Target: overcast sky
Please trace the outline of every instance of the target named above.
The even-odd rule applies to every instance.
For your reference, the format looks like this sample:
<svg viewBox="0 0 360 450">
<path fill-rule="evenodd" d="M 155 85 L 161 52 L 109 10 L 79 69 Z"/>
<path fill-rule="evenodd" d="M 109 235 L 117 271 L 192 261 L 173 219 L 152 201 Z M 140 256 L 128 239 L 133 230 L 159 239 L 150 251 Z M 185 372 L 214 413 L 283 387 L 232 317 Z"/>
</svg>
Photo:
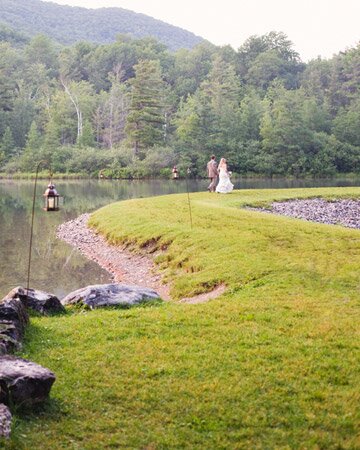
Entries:
<svg viewBox="0 0 360 450">
<path fill-rule="evenodd" d="M 217 45 L 224 45 L 229 44 L 237 50 L 250 35 L 261 35 L 271 31 L 283 31 L 294 44 L 294 49 L 298 51 L 303 61 L 318 57 L 329 58 L 334 54 L 354 46 L 360 42 L 360 0 L 203 0 L 51 0 L 55 3 L 89 8 L 112 7 L 119 7 L 148 15 L 192 32 L 204 38 Z"/>
</svg>

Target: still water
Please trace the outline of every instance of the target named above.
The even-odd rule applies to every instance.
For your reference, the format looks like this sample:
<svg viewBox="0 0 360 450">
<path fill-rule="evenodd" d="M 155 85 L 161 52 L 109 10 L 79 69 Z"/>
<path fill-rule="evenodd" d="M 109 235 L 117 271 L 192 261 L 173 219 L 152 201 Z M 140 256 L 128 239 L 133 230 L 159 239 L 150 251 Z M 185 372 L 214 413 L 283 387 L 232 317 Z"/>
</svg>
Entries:
<svg viewBox="0 0 360 450">
<path fill-rule="evenodd" d="M 45 190 L 47 181 L 38 180 L 33 235 L 30 287 L 52 293 L 61 298 L 70 292 L 86 285 L 110 282 L 110 276 L 95 263 L 84 258 L 78 251 L 62 241 L 56 239 L 56 228 L 61 223 L 75 218 L 81 214 L 93 211 L 105 205 L 119 200 L 168 194 L 186 192 L 186 181 L 157 180 L 143 181 L 131 181 L 83 180 L 71 181 L 59 180 L 56 184 L 59 192 L 64 198 L 64 203 L 59 212 L 46 212 L 42 210 L 42 194 Z M 34 181 L 14 181 L 0 180 L 0 300 L 14 287 L 19 285 L 26 286 L 27 278 L 32 201 Z M 277 188 L 360 185 L 360 180 L 267 180 L 239 180 L 234 182 L 236 189 Z M 206 191 L 207 180 L 189 181 L 190 192 Z"/>
</svg>

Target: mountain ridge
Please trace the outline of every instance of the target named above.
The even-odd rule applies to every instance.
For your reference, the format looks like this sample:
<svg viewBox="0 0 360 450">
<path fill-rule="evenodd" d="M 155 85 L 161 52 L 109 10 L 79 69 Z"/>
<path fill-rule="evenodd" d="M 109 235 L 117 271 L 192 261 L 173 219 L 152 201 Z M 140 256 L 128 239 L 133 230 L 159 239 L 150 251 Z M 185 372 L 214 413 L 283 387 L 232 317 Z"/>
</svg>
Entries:
<svg viewBox="0 0 360 450">
<path fill-rule="evenodd" d="M 192 48 L 205 40 L 191 32 L 146 15 L 119 7 L 104 7 L 93 9 L 75 6 L 61 5 L 51 2 L 46 2 L 39 0 L 0 0 L 0 23 L 19 31 L 23 32 L 31 37 L 37 34 L 44 34 L 64 45 L 71 45 L 80 41 L 87 41 L 99 44 L 104 44 L 114 42 L 118 34 L 125 34 L 135 38 L 154 37 L 173 51 L 183 48 Z"/>
</svg>

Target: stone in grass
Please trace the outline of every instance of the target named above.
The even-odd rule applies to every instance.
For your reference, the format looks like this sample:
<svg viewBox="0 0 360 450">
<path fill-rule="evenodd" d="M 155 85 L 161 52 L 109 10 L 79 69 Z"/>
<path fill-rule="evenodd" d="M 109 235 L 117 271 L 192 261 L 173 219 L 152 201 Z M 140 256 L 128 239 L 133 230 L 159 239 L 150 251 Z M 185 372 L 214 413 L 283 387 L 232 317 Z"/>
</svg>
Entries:
<svg viewBox="0 0 360 450">
<path fill-rule="evenodd" d="M 61 300 L 63 305 L 85 305 L 92 309 L 103 307 L 123 307 L 125 308 L 155 300 L 160 300 L 159 294 L 155 291 L 151 289 L 133 285 L 128 285 L 120 283 L 115 284 L 93 285 L 74 291 Z"/>
<path fill-rule="evenodd" d="M 55 295 L 38 290 L 32 289 L 28 290 L 20 286 L 10 291 L 4 299 L 19 298 L 27 309 L 29 308 L 43 315 L 47 315 L 49 314 L 63 312 L 64 308 L 59 299 Z"/>
<path fill-rule="evenodd" d="M 21 348 L 22 333 L 13 322 L 5 320 L 0 320 L 0 355 L 7 354 L 17 350 L 20 350 Z"/>
<path fill-rule="evenodd" d="M 9 438 L 10 436 L 11 429 L 12 417 L 11 413 L 9 409 L 6 405 L 2 404 L 0 404 L 0 438 L 2 437 Z"/>
<path fill-rule="evenodd" d="M 55 376 L 53 372 L 33 362 L 10 355 L 4 355 L 0 357 L 0 403 L 10 405 L 30 407 L 35 404 L 42 402 L 48 398 L 52 385 L 55 380 Z"/>
<path fill-rule="evenodd" d="M 4 354 L 21 348 L 21 342 L 24 332 L 24 331 L 29 319 L 25 308 L 20 299 L 16 298 L 8 298 L 6 297 L 0 301 L 0 354 Z"/>
</svg>

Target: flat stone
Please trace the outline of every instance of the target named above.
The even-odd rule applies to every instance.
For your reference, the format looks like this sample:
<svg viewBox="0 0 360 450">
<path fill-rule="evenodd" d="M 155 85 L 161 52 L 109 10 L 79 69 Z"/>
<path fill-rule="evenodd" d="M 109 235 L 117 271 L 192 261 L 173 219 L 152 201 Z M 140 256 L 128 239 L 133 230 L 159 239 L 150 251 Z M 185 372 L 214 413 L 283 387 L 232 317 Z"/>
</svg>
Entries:
<svg viewBox="0 0 360 450">
<path fill-rule="evenodd" d="M 87 306 L 92 309 L 102 307 L 129 307 L 143 303 L 155 300 L 160 298 L 159 294 L 155 291 L 151 289 L 133 285 L 128 285 L 120 283 L 115 284 L 93 285 L 74 291 L 61 300 L 63 305 L 71 305 L 82 304 Z"/>
<path fill-rule="evenodd" d="M 12 421 L 12 417 L 11 413 L 9 409 L 6 405 L 2 404 L 0 404 L 0 438 L 3 437 L 7 438 L 10 437 L 11 427 Z"/>
<path fill-rule="evenodd" d="M 5 299 L 19 298 L 26 308 L 29 308 L 43 315 L 46 315 L 54 313 L 63 312 L 64 308 L 59 299 L 55 295 L 45 292 L 38 290 L 32 289 L 26 290 L 28 289 L 18 286 L 8 293 Z"/>
<path fill-rule="evenodd" d="M 7 405 L 12 404 L 18 406 L 31 406 L 45 400 L 48 396 L 55 379 L 55 375 L 50 370 L 30 361 L 10 355 L 0 356 L 0 402 Z"/>
</svg>

